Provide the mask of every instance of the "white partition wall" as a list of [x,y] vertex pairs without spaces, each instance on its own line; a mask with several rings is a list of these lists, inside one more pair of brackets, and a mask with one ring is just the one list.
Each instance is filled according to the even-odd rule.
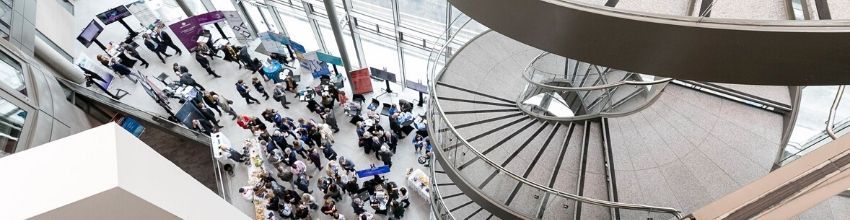
[[0,219],[140,219],[251,219],[244,214],[119,126],[111,123],[15,154],[0,158]]

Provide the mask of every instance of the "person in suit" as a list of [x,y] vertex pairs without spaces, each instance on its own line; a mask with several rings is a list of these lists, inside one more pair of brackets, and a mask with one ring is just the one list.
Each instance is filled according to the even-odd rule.
[[266,91],[262,82],[257,77],[253,77],[252,80],[252,84],[256,90],[258,92],[262,94],[266,101],[267,100],[270,98],[270,97]]
[[164,45],[163,48],[163,52],[164,52],[166,48],[165,49],[166,46],[174,49],[178,55],[182,55],[182,50],[179,49],[170,36],[167,32],[162,29],[158,29],[157,33],[157,36]]
[[121,46],[125,54],[126,54],[142,62],[141,66],[142,65],[146,67],[144,68],[149,68],[149,63],[144,59],[143,59],[133,45],[126,43],[122,43]]
[[276,83],[273,92],[273,97],[275,100],[280,102],[285,109],[289,109],[288,105],[286,104],[290,104],[290,102],[288,102],[286,97],[285,92],[286,91],[283,85],[279,83]]
[[211,122],[217,126],[218,128],[222,128],[219,123],[215,116],[214,112],[206,105],[202,103],[197,103],[198,110],[201,112],[205,119]]
[[208,121],[204,119],[193,119],[192,122],[192,130],[193,130],[209,135],[213,132],[214,132],[213,127],[213,125]]
[[221,76],[215,73],[215,71],[211,68],[209,59],[208,59],[202,55],[201,51],[196,50],[195,54],[195,58],[198,62],[208,73],[208,74],[212,75],[216,78],[220,78]]
[[144,34],[143,36],[144,40],[144,44],[147,48],[153,52],[161,59],[162,63],[166,63],[164,57],[163,59],[163,54],[166,58],[172,56],[170,55],[165,52],[166,47],[160,42],[156,39],[152,37],[148,34]]
[[180,78],[179,82],[185,85],[193,86],[198,88],[202,91],[205,91],[205,88],[199,84],[192,78],[190,73],[186,72],[184,72],[179,75],[181,77]]
[[[236,88],[239,94],[245,99],[248,104],[258,104],[261,102],[260,101],[251,96],[249,92],[250,91],[249,87],[245,84],[243,80],[239,80],[236,84]],[[253,100],[254,102],[251,101]]]

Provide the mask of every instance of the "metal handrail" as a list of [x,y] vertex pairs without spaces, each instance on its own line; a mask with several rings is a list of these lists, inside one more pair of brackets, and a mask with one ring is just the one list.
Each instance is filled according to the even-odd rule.
[[833,125],[836,112],[836,111],[841,100],[844,92],[845,86],[841,84],[838,88],[838,89],[829,113],[828,119],[826,123],[826,131],[829,136],[834,140],[838,139],[833,129]]
[[[436,79],[445,73],[446,68],[442,68],[438,75],[435,75],[428,80],[429,88],[431,92],[429,92],[430,100],[429,115],[438,115],[442,121],[447,126],[448,130],[462,142],[461,146],[466,146],[468,150],[485,163],[496,169],[499,173],[503,173],[520,183],[530,186],[538,190],[543,191],[558,196],[580,202],[602,206],[610,208],[616,208],[666,213],[674,216],[680,218],[679,211],[675,209],[667,207],[662,207],[606,201],[567,193],[529,181],[522,177],[507,170],[489,159],[482,153],[477,150],[465,139],[464,139],[447,118],[436,94]],[[428,129],[431,134],[437,134],[433,117],[428,118],[429,124]],[[441,48],[438,54],[442,54],[454,36],[450,36],[446,41],[446,45]],[[443,143],[431,143],[439,146],[434,149],[441,152],[444,150],[439,145]],[[480,36],[489,32],[489,30],[479,35]],[[452,166],[448,169],[454,169]],[[436,71],[434,68],[430,70]],[[457,56],[452,56],[452,59]],[[429,55],[429,62],[431,60]]]
[[[529,75],[532,69],[534,64],[541,58],[546,55],[551,54],[548,52],[544,52],[537,56],[524,68],[522,76],[527,82],[535,84],[536,86],[545,87],[552,89],[562,90],[569,91],[583,91],[598,90],[620,86],[625,85],[654,85],[668,82],[672,80],[672,78],[666,78],[658,80],[650,81],[637,81],[625,80],[608,84],[595,86],[576,87],[572,87],[556,86],[544,84],[534,81]],[[561,75],[546,72],[544,71],[539,71],[553,75],[559,76]]]
[[[431,156],[429,164],[430,164],[429,168],[430,172],[431,184],[431,188],[433,196],[432,200],[442,200],[443,197],[439,190],[438,182],[436,176],[435,168],[437,164],[434,157]],[[441,201],[439,202],[441,205],[443,210],[446,210],[449,220],[457,219],[453,215],[449,208],[445,204],[445,202]],[[433,210],[435,214],[439,214],[439,212],[432,202],[431,205]]]
[[[530,72],[535,71],[534,64],[542,58],[551,53],[543,52],[537,56],[526,66],[522,75],[525,80],[530,83],[519,96],[515,102],[518,109],[529,115],[546,120],[553,121],[578,121],[601,117],[619,117],[628,115],[644,109],[656,101],[660,93],[673,78],[668,78],[651,81],[638,81],[624,80],[603,85],[598,85],[579,87],[555,86],[536,81],[529,76]],[[529,88],[533,86],[546,88],[554,90],[567,91],[575,91],[573,92],[584,91],[587,93],[594,91],[602,90],[606,91],[624,86],[646,86],[649,85],[659,85],[648,91],[651,98],[641,105],[633,109],[617,112],[607,112],[603,109],[595,113],[565,117],[550,116],[537,113],[525,108],[523,102],[526,97]],[[552,79],[546,82],[557,82],[560,80]],[[609,93],[605,93],[609,98],[614,95]],[[550,74],[554,76],[561,76],[543,71],[542,72]]]

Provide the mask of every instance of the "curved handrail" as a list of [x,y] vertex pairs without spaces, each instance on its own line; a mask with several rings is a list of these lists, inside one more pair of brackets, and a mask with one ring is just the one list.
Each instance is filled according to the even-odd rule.
[[[522,76],[527,82],[532,83],[540,87],[546,87],[552,89],[570,91],[581,91],[598,90],[620,86],[625,85],[652,85],[664,83],[668,82],[672,80],[672,78],[663,78],[659,80],[647,81],[635,81],[627,80],[596,86],[573,87],[555,86],[541,83],[533,80],[529,75],[533,70],[533,66],[538,60],[544,56],[552,54],[548,52],[544,52],[537,56],[524,68]],[[549,73],[544,71],[540,71],[553,75],[557,75],[558,74]]]
[[[662,207],[606,201],[562,192],[530,181],[506,169],[489,159],[482,153],[476,149],[465,139],[464,139],[447,118],[436,94],[436,85],[435,80],[445,73],[446,68],[442,68],[440,72],[432,77],[429,77],[428,84],[430,90],[429,95],[430,102],[429,111],[429,116],[437,115],[445,123],[447,130],[457,137],[462,146],[467,146],[470,151],[478,158],[501,173],[505,174],[518,182],[532,187],[538,190],[575,201],[585,203],[603,206],[609,208],[614,208],[666,213],[674,216],[680,218],[679,211],[675,209],[667,207]],[[431,134],[437,134],[433,117],[429,117],[429,124],[428,129]],[[440,143],[431,143],[439,146],[434,149],[444,156],[442,147],[439,147]],[[451,43],[452,35],[446,42],[447,45]],[[445,49],[445,45],[439,52],[438,57]],[[454,169],[454,167],[447,167],[446,169]],[[457,56],[452,56],[452,60]],[[430,71],[436,71],[434,68]],[[450,61],[445,64],[451,63]]]
[[[650,81],[638,81],[626,80],[608,83],[604,85],[582,86],[575,87],[565,86],[556,86],[533,80],[531,74],[535,71],[539,71],[534,68],[535,63],[545,56],[552,54],[548,52],[543,52],[535,57],[525,68],[523,72],[523,77],[529,84],[519,96],[515,102],[516,106],[526,114],[546,120],[555,121],[578,121],[601,117],[620,117],[632,114],[644,109],[656,101],[660,93],[673,78],[666,78]],[[649,85],[657,85],[649,92],[650,98],[644,103],[630,110],[615,112],[607,112],[603,110],[589,114],[566,117],[549,116],[534,112],[524,106],[523,102],[527,95],[528,89],[532,87],[542,87],[553,90],[560,91],[584,91],[588,93],[594,91],[602,91],[608,96],[608,100],[612,96],[611,92],[621,86],[646,86]],[[557,82],[560,75],[543,71],[545,73],[550,74],[554,78],[546,82]],[[563,81],[567,81],[565,78]]]
[[834,120],[838,106],[843,96],[844,91],[845,87],[844,85],[840,85],[837,90],[836,95],[832,104],[826,124],[826,131],[829,136],[834,140],[838,139],[837,138],[836,134],[835,134],[833,126]]
[[[746,84],[775,85],[827,85],[850,81],[850,75],[837,76],[825,73],[845,71],[850,45],[846,40],[850,35],[850,22],[845,20],[785,21],[729,19],[656,14],[588,4],[572,0],[452,0],[453,6],[502,34],[532,46],[564,56],[619,69],[690,80]],[[802,52],[784,56],[775,56],[775,48]],[[647,56],[651,56],[651,60],[665,62],[665,65],[647,65]],[[802,65],[781,65],[795,62],[801,60],[812,61]],[[802,75],[798,72],[815,72],[820,74]],[[521,26],[516,24],[517,19],[524,21]],[[799,44],[787,44],[792,41],[807,43]],[[608,35],[599,39],[600,34]]]
[[[443,197],[439,190],[438,181],[435,170],[436,172],[435,166],[436,166],[434,157],[431,157],[429,162],[430,166],[429,165],[430,174],[431,182],[430,180],[431,185],[430,185],[432,192],[432,201],[438,201],[439,205],[442,210],[446,210],[447,220],[454,220],[456,219],[453,215],[449,208],[446,206],[444,202],[437,200],[442,200]],[[436,214],[442,214],[438,209],[433,202],[431,203],[432,209]],[[446,220],[445,218],[440,220]]]

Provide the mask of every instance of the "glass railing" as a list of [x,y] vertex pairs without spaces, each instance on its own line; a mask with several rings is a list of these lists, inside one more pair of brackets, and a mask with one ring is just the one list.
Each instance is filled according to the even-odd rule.
[[454,220],[455,218],[452,214],[450,210],[442,200],[443,197],[439,189],[438,183],[442,181],[447,181],[437,178],[436,173],[436,166],[438,166],[435,162],[433,157],[429,161],[430,166],[429,166],[431,181],[431,206],[433,213],[434,217],[440,220]]
[[670,78],[663,78],[617,70],[609,68],[564,58],[550,53],[542,53],[533,60],[524,70],[523,77],[528,83],[517,99],[517,106],[526,113],[545,120],[568,121],[576,121],[599,117],[615,117],[629,114],[642,109],[652,103],[671,80]]
[[[437,159],[445,171],[455,173],[460,179],[453,179],[454,184],[463,184],[477,191],[464,193],[475,193],[485,196],[487,200],[477,200],[478,203],[490,203],[481,207],[498,207],[518,217],[528,219],[554,219],[575,218],[578,206],[582,211],[580,216],[591,218],[590,214],[600,212],[609,217],[617,215],[622,219],[679,219],[679,211],[672,208],[613,202],[585,197],[556,190],[552,188],[529,181],[522,177],[507,170],[489,159],[467,142],[447,119],[437,96],[436,83],[453,54],[452,50],[460,45],[465,45],[468,41],[455,38],[456,34],[463,31],[465,26],[475,22],[467,18],[461,18],[451,22],[449,35],[440,40],[441,49],[432,53],[428,61],[429,87],[429,102],[427,115],[430,140]],[[636,86],[657,85],[647,93],[652,97],[656,96],[668,81],[620,83],[620,85]],[[498,190],[479,188],[479,182],[483,180],[482,174],[491,175],[489,182],[490,186],[497,184],[501,187],[511,186]],[[436,193],[432,207],[438,217],[447,212],[440,199]],[[459,166],[473,160],[480,160],[482,166],[468,167],[459,170]],[[518,186],[518,193],[508,201],[506,194]],[[612,89],[605,92],[617,92]],[[604,114],[615,114],[609,111]],[[608,88],[617,88],[621,86],[614,86]]]

